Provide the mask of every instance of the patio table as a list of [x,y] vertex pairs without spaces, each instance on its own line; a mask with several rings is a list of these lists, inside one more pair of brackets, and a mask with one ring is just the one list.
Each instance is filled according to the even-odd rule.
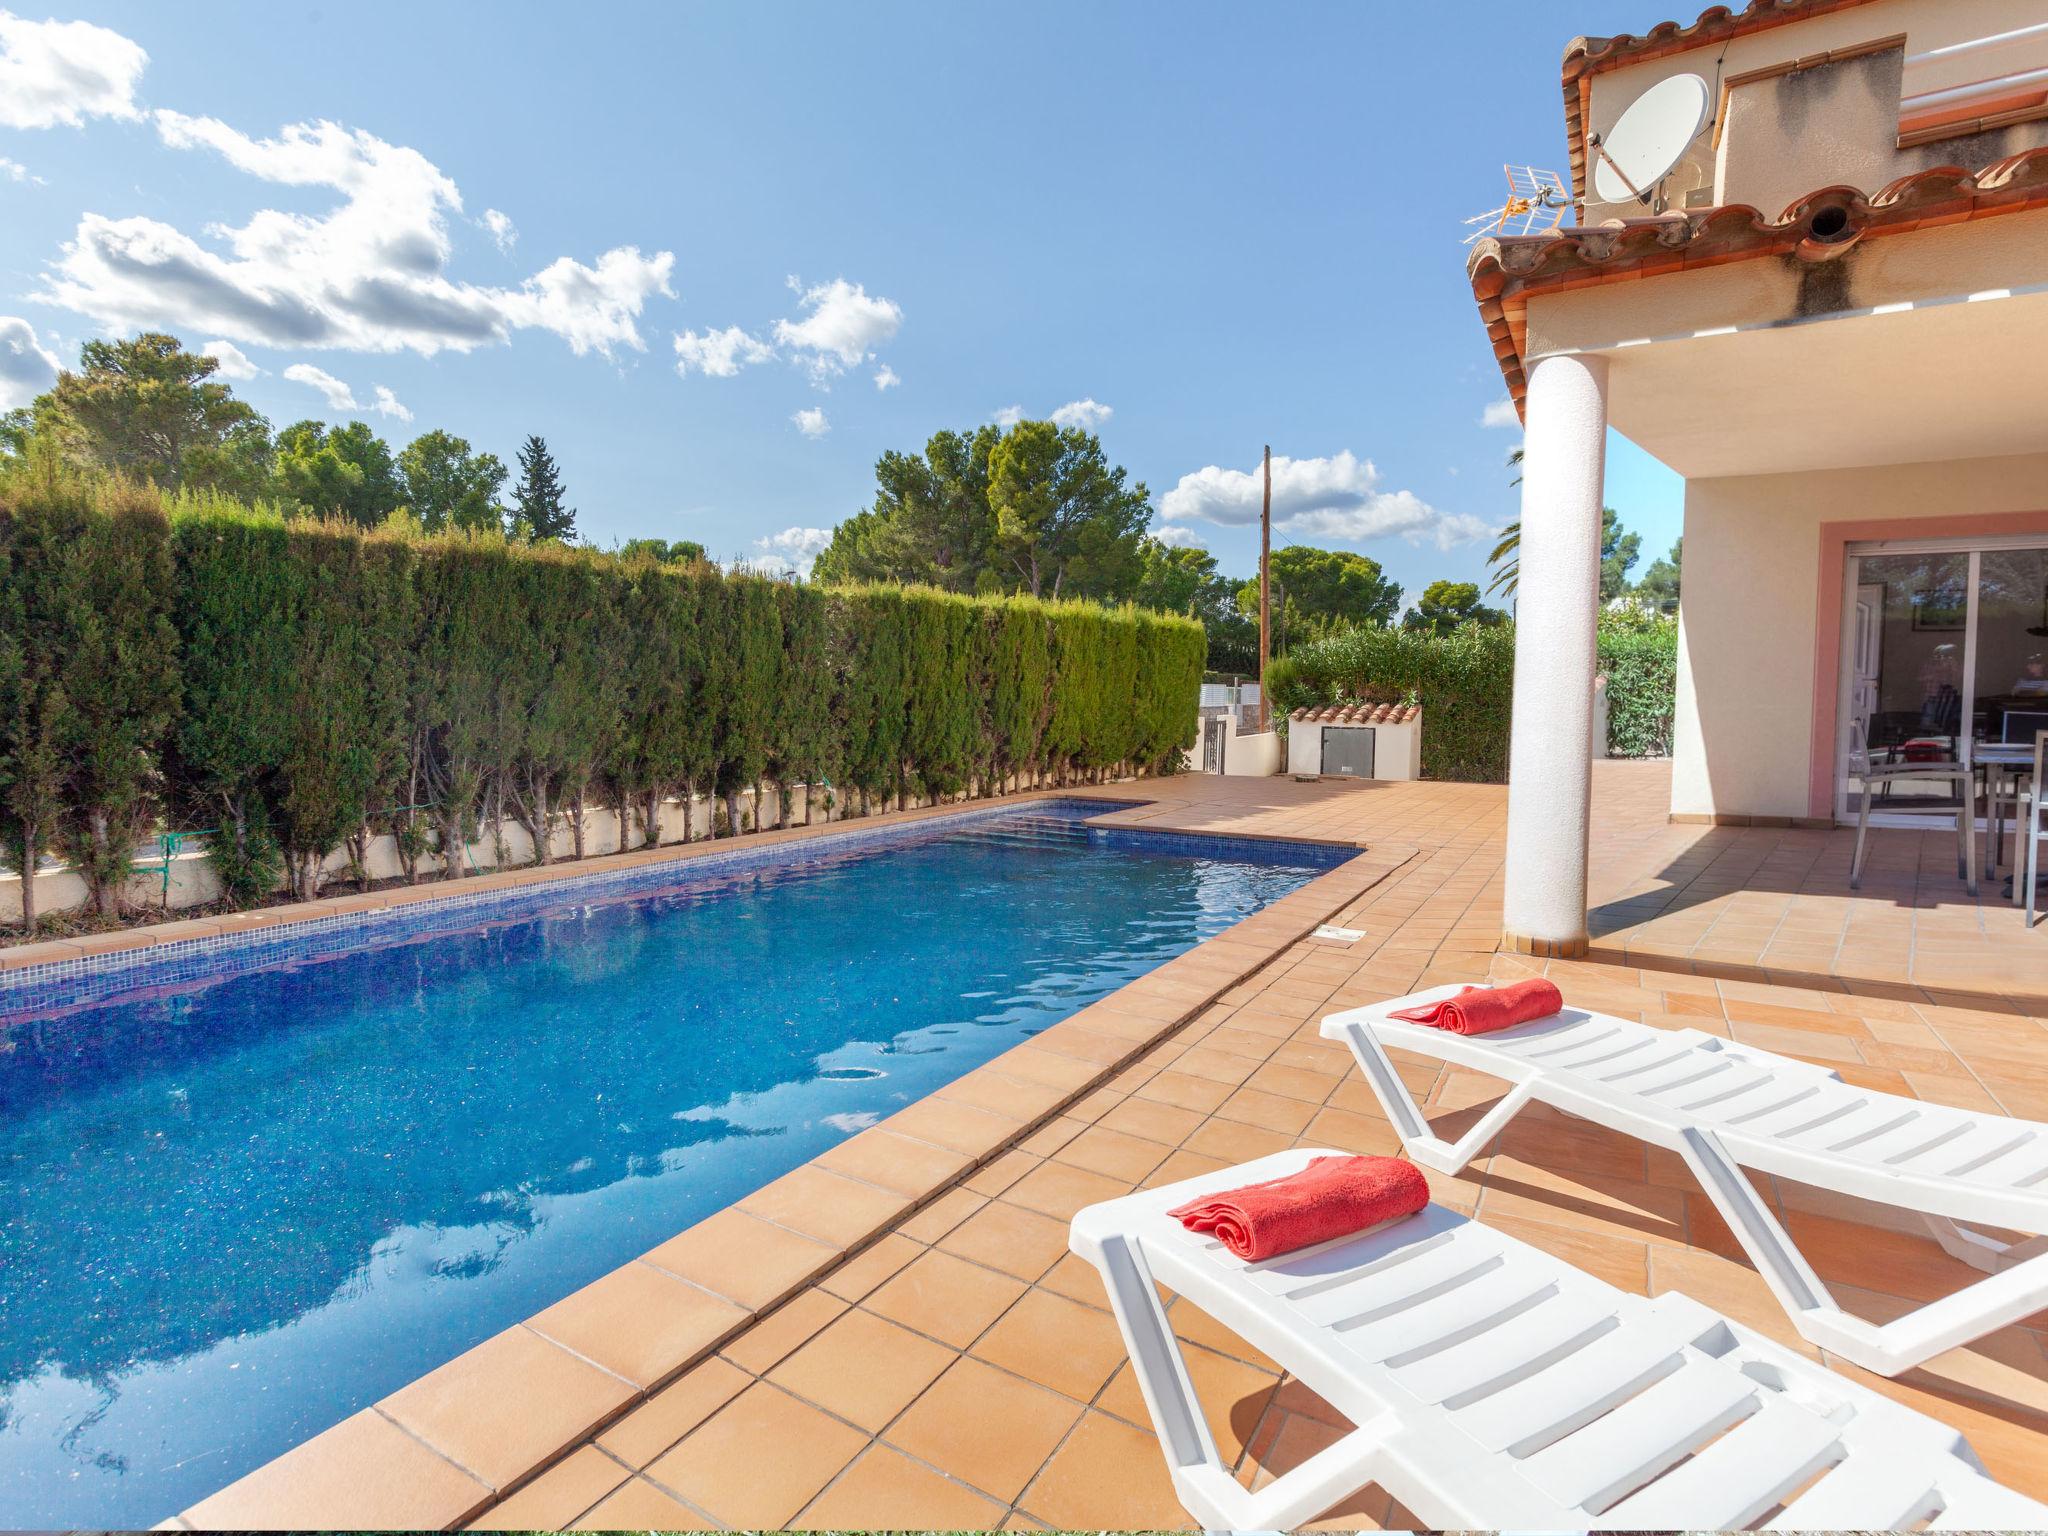
[[[1982,742],[1973,745],[1971,759],[1986,770],[1987,826],[1988,831],[1987,874],[1996,874],[2004,835],[2003,798],[1999,792],[2000,777],[2008,778],[2015,802],[2021,784],[2032,777],[2034,750],[2033,743]],[[2015,881],[2014,900],[2019,903],[2023,894]],[[2023,862],[2015,850],[2015,867]]]

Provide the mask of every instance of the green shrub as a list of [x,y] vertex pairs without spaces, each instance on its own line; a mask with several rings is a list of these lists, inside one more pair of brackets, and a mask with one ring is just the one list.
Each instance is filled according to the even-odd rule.
[[1514,657],[1514,626],[1466,625],[1444,636],[1403,629],[1359,628],[1296,647],[1268,672],[1273,706],[1283,718],[1295,708],[1356,700],[1397,702],[1413,698],[1423,706],[1422,763],[1425,778],[1505,783],[1507,774]]
[[1606,611],[1601,618],[1598,637],[1599,667],[1608,679],[1609,755],[1628,758],[1668,756],[1672,752],[1677,658],[1677,619],[1631,610]]

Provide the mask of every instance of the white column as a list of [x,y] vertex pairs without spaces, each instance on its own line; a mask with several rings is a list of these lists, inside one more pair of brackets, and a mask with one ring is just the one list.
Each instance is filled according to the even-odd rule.
[[1555,955],[1583,954],[1587,941],[1586,911],[1593,683],[1596,665],[1608,364],[1603,356],[1553,356],[1539,361],[1529,376],[1526,403],[1504,912],[1505,943],[1522,952]]

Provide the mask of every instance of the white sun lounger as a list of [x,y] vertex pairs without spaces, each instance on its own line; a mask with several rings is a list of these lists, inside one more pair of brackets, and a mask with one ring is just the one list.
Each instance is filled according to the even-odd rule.
[[[1441,1207],[1254,1265],[1164,1214],[1186,1198],[1295,1172],[1319,1152],[1300,1149],[1082,1209],[1071,1224],[1071,1249],[1101,1271],[1179,1499],[1207,1529],[1289,1530],[1376,1482],[1430,1527],[1460,1529],[1720,1529],[1766,1522],[1773,1529],[2048,1528],[2048,1508],[1991,1480],[1959,1432],[1858,1385],[1674,1292],[1650,1300],[1621,1291],[1532,1246]],[[1256,1493],[1240,1485],[1217,1453],[1156,1287],[1162,1285],[1218,1320],[1313,1389],[1357,1427]]]
[[[1411,1158],[1439,1171],[1457,1173],[1532,1099],[1680,1155],[1806,1339],[1887,1377],[2048,1307],[2048,1209],[2048,1126],[1854,1087],[1826,1069],[1693,1030],[1672,1031],[1567,1007],[1555,1016],[1491,1034],[1471,1037],[1387,1017],[1388,1013],[1455,995],[1461,988],[1446,986],[1327,1018],[1321,1033],[1349,1045]],[[1945,1249],[1989,1276],[1881,1326],[1842,1311],[1743,1170],[1749,1169],[1917,1213]],[[1507,1094],[1453,1144],[1435,1135],[1386,1053],[1391,1046],[1507,1080]],[[2034,1235],[2010,1244],[1965,1224]]]

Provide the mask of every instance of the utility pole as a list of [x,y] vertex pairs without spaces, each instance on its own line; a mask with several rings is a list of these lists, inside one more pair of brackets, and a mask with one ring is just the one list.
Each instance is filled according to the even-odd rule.
[[1270,655],[1270,546],[1272,489],[1270,445],[1265,445],[1263,459],[1263,492],[1261,522],[1261,551],[1259,571],[1260,602],[1259,629],[1259,704],[1258,717],[1260,734],[1270,730],[1269,707],[1266,686],[1266,679]]

